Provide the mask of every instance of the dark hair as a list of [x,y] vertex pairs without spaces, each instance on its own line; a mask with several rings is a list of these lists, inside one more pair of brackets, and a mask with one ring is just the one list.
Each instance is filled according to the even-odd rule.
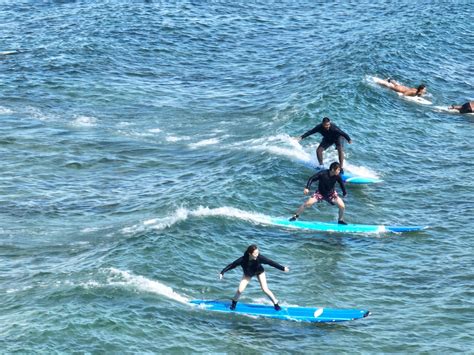
[[335,169],[340,168],[340,164],[338,162],[335,162],[331,163],[329,170],[337,170]]
[[250,255],[257,249],[258,249],[257,245],[253,244],[249,246],[248,246],[245,252],[243,257],[244,263],[248,263],[250,259]]
[[322,123],[325,123],[330,122],[330,118],[328,117],[324,117],[322,121]]
[[245,254],[249,255],[253,253],[256,249],[258,249],[257,245],[253,244],[249,246],[248,247],[245,253]]
[[423,84],[420,84],[417,88],[416,96],[417,95],[422,91],[422,90],[426,88],[427,87]]

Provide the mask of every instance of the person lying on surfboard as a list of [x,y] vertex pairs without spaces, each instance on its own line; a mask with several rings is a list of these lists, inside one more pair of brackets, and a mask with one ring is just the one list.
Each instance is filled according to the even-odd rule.
[[317,125],[313,128],[300,136],[295,138],[298,142],[311,135],[315,133],[320,133],[323,137],[323,139],[319,145],[316,151],[317,158],[319,163],[319,169],[324,169],[323,160],[323,152],[329,147],[334,144],[338,152],[340,167],[343,172],[344,154],[342,142],[342,138],[345,138],[351,145],[352,141],[348,134],[340,129],[336,125],[331,123],[330,118],[324,117],[321,123]]
[[278,303],[278,301],[269,289],[267,285],[266,276],[262,264],[267,264],[287,273],[289,268],[281,265],[260,254],[258,248],[254,243],[248,247],[243,256],[237,259],[233,262],[225,267],[219,274],[219,278],[223,279],[224,273],[235,268],[240,265],[243,270],[243,275],[238,288],[232,300],[232,303],[229,309],[234,310],[241,295],[243,293],[253,276],[257,276],[262,290],[270,299],[273,302],[275,310],[279,311],[281,308]]
[[336,162],[333,162],[328,170],[323,170],[318,172],[309,178],[304,189],[304,194],[306,195],[310,192],[311,184],[316,181],[319,181],[318,189],[305,203],[301,205],[293,216],[288,220],[292,221],[296,221],[304,210],[306,208],[311,207],[314,203],[319,202],[324,200],[333,205],[337,205],[339,209],[339,214],[338,223],[344,225],[348,224],[343,219],[345,209],[345,205],[342,199],[338,195],[335,189],[335,183],[338,182],[345,197],[347,194],[344,183],[340,175],[340,164]]
[[454,109],[460,111],[458,112],[462,114],[469,113],[473,113],[474,107],[474,101],[469,101],[471,102],[467,102],[462,105],[453,105],[448,108],[450,109]]
[[426,94],[427,90],[425,85],[424,84],[420,84],[417,88],[411,88],[400,84],[394,80],[390,78],[386,79],[388,80],[378,80],[377,83],[388,88],[404,95],[405,96],[421,96],[425,94]]

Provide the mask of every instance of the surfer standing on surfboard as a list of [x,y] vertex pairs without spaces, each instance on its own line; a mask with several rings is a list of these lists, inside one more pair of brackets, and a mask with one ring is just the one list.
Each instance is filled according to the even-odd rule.
[[424,84],[420,84],[417,88],[411,88],[400,84],[394,80],[389,78],[390,79],[384,80],[377,80],[377,83],[388,88],[397,92],[405,96],[416,96],[420,97],[425,94],[426,94],[427,90],[425,85]]
[[469,113],[473,113],[474,105],[474,101],[466,102],[466,103],[462,105],[453,105],[448,108],[450,109],[454,109],[460,111],[458,112],[462,114]]
[[289,268],[281,265],[260,254],[257,245],[253,244],[248,247],[243,256],[237,259],[233,262],[225,267],[219,274],[219,278],[223,279],[224,273],[235,268],[240,265],[242,268],[244,273],[237,290],[232,300],[232,303],[229,309],[234,310],[241,295],[249,283],[252,277],[256,275],[259,281],[262,291],[270,298],[274,305],[275,310],[279,311],[281,309],[278,303],[278,301],[270,290],[267,285],[266,276],[262,264],[267,264],[287,273]]
[[324,200],[333,205],[337,205],[339,209],[339,213],[338,224],[346,225],[347,224],[343,219],[345,209],[345,205],[342,199],[338,195],[335,189],[335,183],[338,182],[345,197],[347,194],[344,183],[340,175],[340,164],[334,161],[330,166],[329,170],[320,171],[309,178],[304,189],[305,196],[309,193],[311,185],[314,181],[319,181],[318,189],[304,204],[300,206],[296,212],[289,220],[292,221],[296,221],[305,208],[311,207],[314,203],[319,202]]
[[348,134],[343,131],[338,127],[334,123],[333,125],[328,117],[324,117],[321,123],[316,126],[299,137],[295,138],[298,142],[311,135],[315,133],[320,133],[323,137],[323,139],[319,145],[316,151],[317,158],[319,163],[319,169],[324,169],[323,160],[323,152],[329,147],[334,144],[338,152],[340,168],[343,172],[344,154],[342,142],[342,138],[345,138],[350,145],[352,143],[351,139]]

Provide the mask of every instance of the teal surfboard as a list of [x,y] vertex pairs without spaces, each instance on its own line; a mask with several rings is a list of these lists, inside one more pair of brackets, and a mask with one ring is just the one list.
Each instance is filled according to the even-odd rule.
[[375,225],[353,224],[341,225],[336,223],[332,223],[313,221],[290,221],[287,219],[275,218],[271,218],[270,223],[274,225],[286,227],[290,228],[311,230],[325,232],[357,233],[378,233],[393,232],[398,233],[419,231],[428,228],[425,226],[395,226]]
[[230,310],[230,301],[191,300],[190,303],[206,310],[225,313],[233,313],[256,317],[263,317],[284,320],[319,323],[328,322],[341,322],[364,318],[368,316],[370,312],[366,310],[354,309],[341,309],[314,307],[287,307],[281,306],[281,311],[276,311],[273,306],[266,305],[238,303],[235,310]]
[[344,183],[357,184],[369,184],[378,183],[382,182],[382,180],[377,178],[356,175],[349,172],[344,172],[341,176]]

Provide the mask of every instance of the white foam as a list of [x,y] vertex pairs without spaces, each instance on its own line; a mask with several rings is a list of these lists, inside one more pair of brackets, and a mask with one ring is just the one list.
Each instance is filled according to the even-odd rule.
[[361,177],[365,177],[377,179],[380,179],[380,176],[375,172],[365,167],[353,165],[349,163],[346,162],[345,165],[344,169],[348,172]]
[[240,145],[245,149],[256,151],[263,151],[271,154],[288,158],[292,160],[300,161],[307,164],[312,164],[316,165],[315,162],[316,157],[305,151],[305,150],[297,140],[286,134],[280,134],[276,136],[265,137],[244,142]]
[[[242,145],[243,148],[255,151],[264,151],[271,154],[287,158],[291,160],[296,161],[308,166],[315,167],[318,165],[315,151],[315,147],[311,146],[306,148],[312,152],[307,152],[303,146],[295,139],[285,134],[280,134],[280,135],[256,139],[245,142]],[[379,178],[376,172],[364,167],[351,164],[345,159],[345,167],[346,171],[358,176],[364,177]],[[326,167],[328,167],[328,162],[338,161],[337,150],[330,149],[324,153],[324,160],[326,163]]]
[[113,286],[120,286],[132,288],[136,289],[140,291],[154,293],[168,298],[181,303],[188,304],[189,299],[175,292],[172,288],[167,286],[163,284],[158,281],[149,279],[145,277],[141,276],[134,275],[126,271],[120,270],[115,268],[107,269],[111,276],[108,281],[109,284]]
[[168,135],[165,139],[166,141],[171,142],[176,142],[186,140],[190,140],[190,137],[186,136],[181,136],[179,137],[171,135]]
[[71,124],[76,127],[91,127],[96,126],[97,122],[97,119],[93,117],[85,116],[77,116]]
[[197,217],[210,216],[220,216],[233,218],[237,218],[243,220],[251,221],[257,223],[270,223],[270,217],[266,215],[258,213],[245,211],[236,208],[230,207],[211,208],[200,206],[197,210],[190,212],[190,215]]
[[88,227],[81,229],[80,232],[83,233],[92,233],[100,230],[100,228],[96,227]]
[[155,128],[147,130],[151,133],[160,133],[162,130],[159,128]]
[[189,147],[192,149],[210,145],[218,144],[220,140],[217,138],[209,138],[211,139],[206,139],[198,142],[189,144]]
[[32,117],[41,121],[46,121],[58,118],[53,115],[49,115],[49,116],[42,112],[41,110],[34,107],[26,107],[26,112],[30,114]]
[[259,224],[270,224],[270,217],[266,215],[258,213],[246,211],[231,207],[210,208],[208,207],[199,206],[196,210],[189,210],[185,208],[178,208],[175,213],[170,216],[160,218],[156,218],[143,221],[141,224],[122,229],[122,232],[128,234],[139,232],[147,228],[160,230],[168,228],[175,224],[185,220],[191,217],[198,217],[219,216],[244,220]]
[[178,208],[178,210],[173,215],[159,219],[152,219],[144,221],[143,224],[146,226],[150,226],[154,229],[159,229],[159,230],[163,229],[168,228],[176,223],[187,219],[189,214],[188,210],[184,208]]
[[14,112],[12,110],[4,107],[0,106],[0,115],[4,115],[11,114]]

